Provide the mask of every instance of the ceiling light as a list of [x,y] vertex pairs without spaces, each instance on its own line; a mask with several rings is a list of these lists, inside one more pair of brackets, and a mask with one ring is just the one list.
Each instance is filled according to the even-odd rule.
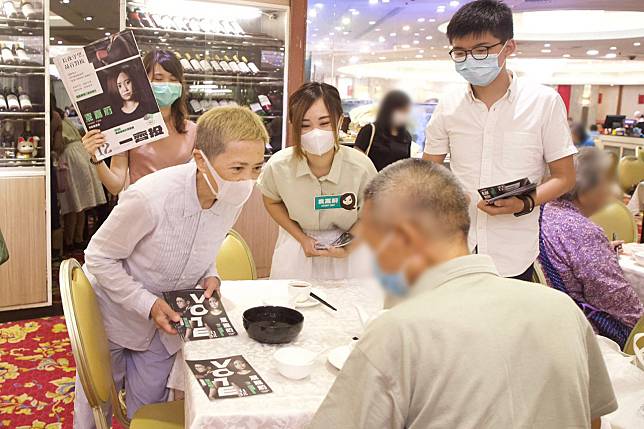
[[642,44],[639,42],[635,42],[634,41],[633,46],[638,47]]
[[310,9],[308,13],[309,17],[313,18],[317,17],[317,10],[315,9]]
[[445,11],[445,6],[443,5],[439,5],[436,10],[439,13],[441,13]]
[[70,0],[62,0],[62,3],[65,4],[69,4],[70,2]]
[[460,3],[459,1],[454,0],[449,2],[449,6],[454,7],[458,7]]
[[413,42],[412,43],[416,45],[420,43],[418,40],[413,40]]
[[314,6],[315,7],[319,9],[321,9],[325,6],[324,5],[323,3],[315,3]]
[[608,48],[611,50],[617,50],[617,47],[611,46],[613,47]]
[[419,33],[414,33],[413,35],[417,37],[421,34]]
[[[334,32],[330,32],[329,34],[328,32],[329,36],[333,36],[336,34]],[[329,37],[325,38],[325,39],[329,39],[327,38]]]
[[433,37],[430,35],[429,35],[424,38],[427,40],[432,40]]
[[333,28],[337,31],[343,30],[342,29],[342,27],[341,26],[337,26]]
[[353,64],[357,63],[359,61],[359,57],[355,56],[351,56],[353,57],[350,57],[349,62]]
[[509,56],[513,57],[517,57],[515,56],[518,54],[514,53]]
[[409,49],[410,47],[410,45],[408,44],[405,44],[401,45],[401,48],[405,49]]
[[369,21],[369,25],[375,25],[376,21]]
[[410,30],[410,26],[408,25],[406,25],[402,27],[403,31],[408,31]]
[[436,22],[436,19],[432,18],[431,17],[428,21],[431,23]]
[[386,37],[381,36],[378,38],[378,41],[382,43],[383,41],[384,43],[386,39],[384,38]]
[[444,45],[443,47],[444,49],[448,49],[450,47],[448,45]]
[[390,0],[382,0],[382,3],[389,3]]
[[605,56],[605,58],[612,59],[612,58],[616,58],[617,56],[617,54],[615,53],[607,53]]
[[543,45],[546,49],[547,48],[551,47],[551,44],[550,43],[546,43]]
[[397,35],[395,34],[397,33],[393,32],[389,34],[390,37],[394,37]]
[[357,16],[355,15],[359,15],[360,12],[358,10],[354,9],[352,10],[351,11],[352,15]]
[[569,54],[563,54],[562,56],[565,58],[569,58],[572,56]]
[[63,43],[60,39],[57,43],[57,44],[61,45]]
[[87,16],[83,19],[86,21],[92,21],[93,19],[93,17],[91,16]]
[[351,21],[349,17],[343,17],[341,22],[342,22],[343,25],[348,25],[352,22]]
[[97,27],[97,29],[102,31],[105,30],[105,27]]
[[553,52],[549,49],[541,49],[541,53],[550,53]]
[[345,31],[341,34],[346,35],[350,34],[349,33],[348,31]]
[[592,56],[596,55],[600,52],[599,51],[595,49],[591,49],[586,51],[586,54]]
[[385,56],[381,56],[377,58],[380,60],[386,60],[386,57]]
[[422,54],[422,53],[426,52],[422,49],[418,51],[418,52]]
[[369,0],[369,4],[375,5],[373,4],[378,4],[378,0]]
[[382,30],[380,28],[376,28],[375,27],[374,31],[378,32]]
[[423,58],[423,55],[418,54],[414,57],[419,58]]
[[53,37],[48,38],[51,40],[49,41],[52,41],[56,39]]
[[419,18],[418,17],[417,22],[425,22],[425,18],[421,18],[423,17]]

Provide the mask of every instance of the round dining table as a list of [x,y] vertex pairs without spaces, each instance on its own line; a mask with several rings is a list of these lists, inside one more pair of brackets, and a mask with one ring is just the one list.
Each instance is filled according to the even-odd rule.
[[[253,396],[210,400],[184,361],[175,366],[171,379],[183,378],[178,384],[184,384],[186,428],[193,429],[244,428],[281,429],[306,427],[326,395],[340,371],[327,362],[328,353],[335,348],[349,344],[362,334],[363,328],[356,304],[369,316],[377,314],[383,307],[383,293],[375,280],[360,280],[313,282],[313,291],[338,310],[334,311],[321,304],[310,302],[311,306],[297,308],[304,316],[303,329],[293,343],[282,345],[263,344],[249,338],[243,326],[242,315],[246,309],[286,300],[288,295],[288,280],[224,281],[221,288],[222,300],[230,321],[238,332],[237,336],[188,342],[183,345],[183,360],[203,360],[242,355],[271,389],[272,393]],[[272,354],[284,346],[300,346],[317,354],[311,375],[301,380],[288,379],[279,373]]]

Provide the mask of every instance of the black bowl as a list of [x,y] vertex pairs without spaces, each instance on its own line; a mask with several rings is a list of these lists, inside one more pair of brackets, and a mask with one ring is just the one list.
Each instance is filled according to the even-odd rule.
[[273,344],[288,343],[295,339],[302,329],[303,325],[304,317],[300,312],[290,308],[275,306],[262,306],[248,309],[243,314],[243,324],[250,338],[259,342]]

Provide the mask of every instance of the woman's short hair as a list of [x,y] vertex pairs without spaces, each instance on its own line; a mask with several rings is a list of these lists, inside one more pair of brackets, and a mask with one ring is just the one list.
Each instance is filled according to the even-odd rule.
[[225,151],[226,144],[233,141],[261,141],[265,145],[269,142],[269,137],[261,118],[246,107],[215,107],[202,115],[197,122],[197,128],[195,144],[196,148],[202,150],[208,159],[211,160],[221,153]]
[[172,124],[178,133],[183,134],[187,132],[185,122],[188,117],[187,100],[188,93],[184,76],[183,68],[180,63],[176,55],[169,51],[163,50],[152,50],[145,55],[143,59],[144,66],[146,71],[149,76],[153,73],[155,65],[158,64],[165,70],[177,79],[182,86],[182,94],[171,106],[171,110]]
[[329,113],[331,125],[337,141],[338,131],[338,124],[343,112],[340,95],[337,89],[333,86],[325,83],[313,82],[309,82],[302,85],[300,88],[290,95],[288,104],[289,110],[289,121],[293,131],[292,136],[295,153],[299,156],[303,156],[303,152],[301,148],[301,134],[302,122],[305,114],[318,99],[322,99]]
[[574,188],[560,197],[563,199],[572,201],[577,199],[582,194],[596,187],[603,179],[607,177],[610,167],[610,158],[600,149],[592,147],[584,147],[579,150],[578,154],[574,156],[574,165],[576,173],[576,182]]
[[121,104],[123,101],[118,88],[118,83],[117,83],[119,75],[123,74],[127,75],[131,82],[132,88],[132,99],[135,101],[140,101],[138,98],[138,92],[137,83],[134,79],[131,67],[128,65],[124,65],[116,68],[109,77],[107,81],[107,91],[109,96],[111,100],[119,100]]

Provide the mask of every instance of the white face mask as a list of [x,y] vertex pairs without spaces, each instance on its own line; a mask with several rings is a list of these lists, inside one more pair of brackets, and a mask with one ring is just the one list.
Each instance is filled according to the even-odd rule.
[[406,125],[407,125],[410,115],[406,112],[400,111],[396,111],[392,113],[392,125],[395,127],[402,127]]
[[311,131],[301,136],[301,146],[304,151],[313,155],[321,156],[331,150],[335,147],[335,135],[332,131],[315,128]]
[[208,169],[217,183],[218,191],[216,191],[205,173],[201,173],[211,191],[217,200],[231,205],[235,207],[240,207],[249,199],[256,181],[251,179],[236,181],[232,181],[224,180],[216,171],[203,152],[200,151]]

